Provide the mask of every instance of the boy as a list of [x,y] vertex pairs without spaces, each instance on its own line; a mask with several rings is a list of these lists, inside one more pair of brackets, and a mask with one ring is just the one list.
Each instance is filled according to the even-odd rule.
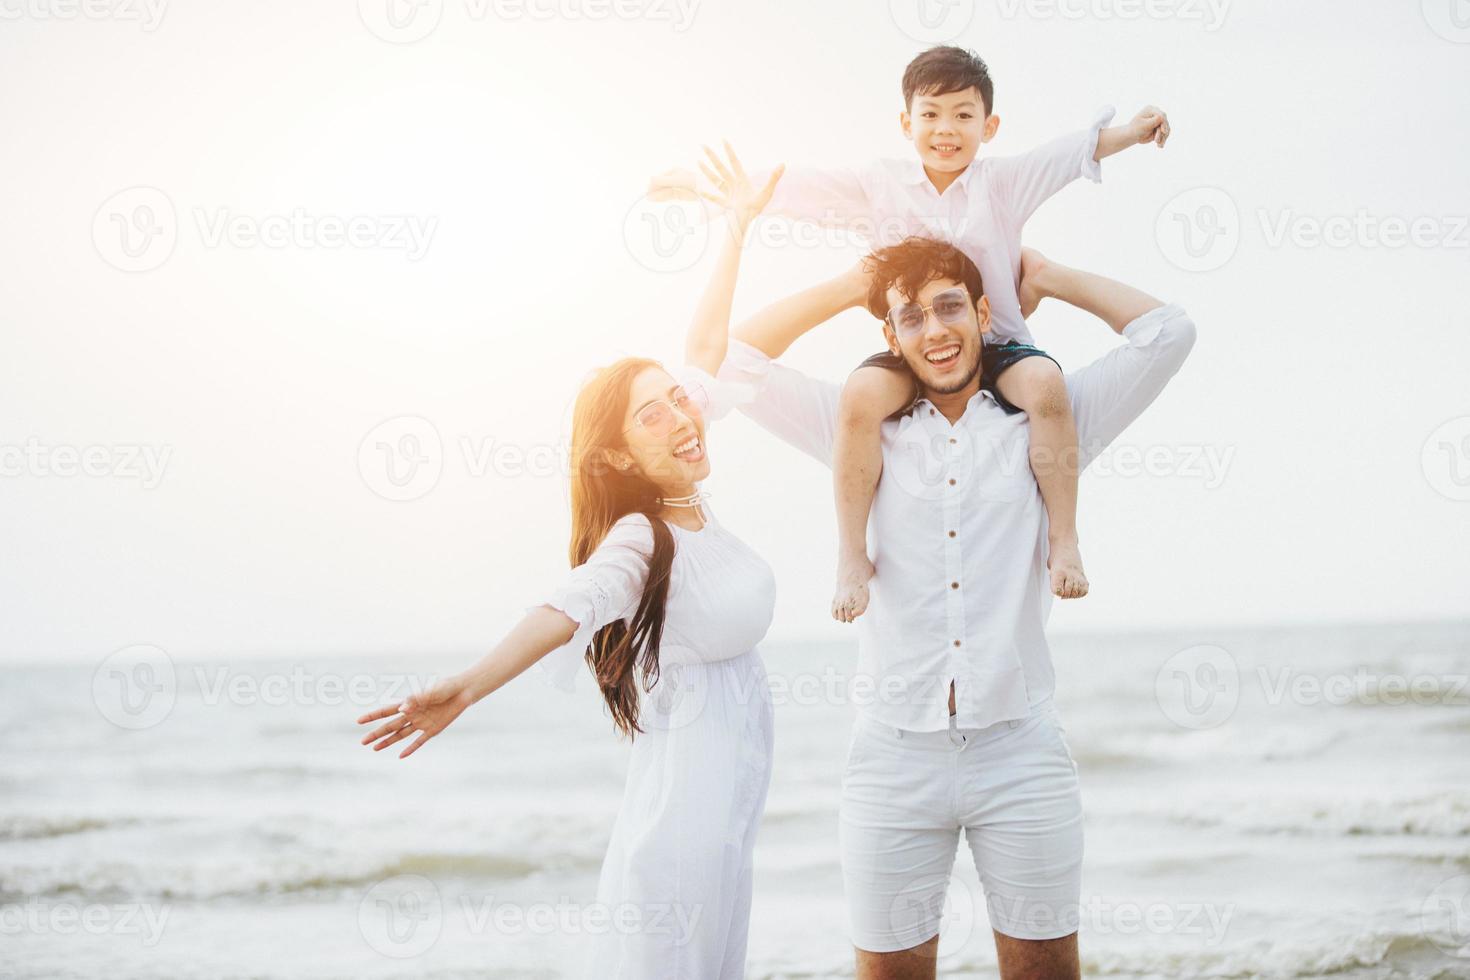
[[[984,61],[970,51],[943,45],[923,52],[907,66],[901,83],[905,107],[899,119],[905,138],[914,144],[918,161],[881,161],[860,170],[819,171],[788,167],[766,212],[860,232],[876,248],[916,235],[950,241],[974,261],[981,274],[990,321],[978,366],[962,363],[958,348],[925,349],[924,357],[942,373],[953,373],[953,391],[963,389],[978,368],[982,387],[1006,412],[1027,412],[1030,428],[1029,459],[1048,515],[1050,589],[1061,598],[1077,598],[1088,592],[1076,531],[1077,437],[1061,370],[1054,360],[1032,344],[1023,311],[1017,290],[1021,269],[1020,229],[1041,203],[1080,175],[1100,181],[1099,161],[1127,147],[1152,142],[1162,148],[1170,132],[1166,114],[1150,105],[1124,126],[1105,128],[1113,110],[1102,111],[1089,128],[1015,157],[975,160],[980,146],[993,138],[1001,120],[993,112],[993,84]],[[834,486],[838,514],[839,562],[832,616],[850,623],[866,609],[873,568],[866,551],[866,526],[881,467],[879,427],[885,417],[905,411],[917,397],[913,374],[893,349],[863,361],[843,388],[834,460]],[[918,332],[947,311],[916,306],[889,314],[888,322],[895,332]],[[653,190],[690,189],[686,179],[676,174],[654,179]],[[701,170],[718,186],[724,181],[701,162]]]

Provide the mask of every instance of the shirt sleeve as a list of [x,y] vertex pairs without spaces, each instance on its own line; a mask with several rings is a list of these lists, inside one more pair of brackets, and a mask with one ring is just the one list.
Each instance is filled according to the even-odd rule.
[[1066,378],[1078,433],[1081,467],[1086,468],[1152,403],[1185,361],[1197,337],[1194,323],[1179,305],[1169,304],[1148,312],[1128,325],[1122,332],[1128,342]]
[[695,385],[704,390],[708,403],[704,410],[704,416],[706,423],[722,419],[735,409],[746,407],[754,398],[754,388],[748,383],[737,380],[733,377],[726,377],[723,369],[719,378],[710,375],[700,367],[693,365],[685,365],[673,373],[677,381],[687,389]]
[[739,407],[743,413],[769,432],[825,465],[831,467],[841,386],[835,383],[817,380],[776,362],[751,345],[732,339],[719,373],[720,380],[744,390],[748,398]]
[[652,530],[645,514],[631,514],[619,519],[587,561],[573,569],[567,576],[537,607],[548,607],[560,611],[577,623],[577,631],[570,641],[542,658],[539,663],[546,679],[555,686],[567,691],[573,690],[575,677],[584,664],[586,651],[597,631],[613,622],[631,617],[638,607],[647,578],[653,549]]
[[1015,156],[994,158],[989,162],[991,178],[1012,230],[1017,232],[1042,203],[1077,178],[1085,177],[1094,182],[1101,182],[1101,165],[1095,158],[1100,131],[1112,120],[1115,110],[1111,105],[1098,110],[1089,128],[1059,137],[1028,152]]
[[[763,213],[767,215],[779,215],[795,220],[811,222],[820,226],[850,229],[869,238],[870,233],[865,224],[871,220],[871,205],[862,171],[852,168],[821,169],[812,167],[787,167]],[[768,170],[751,177],[753,186],[762,187],[772,171]]]

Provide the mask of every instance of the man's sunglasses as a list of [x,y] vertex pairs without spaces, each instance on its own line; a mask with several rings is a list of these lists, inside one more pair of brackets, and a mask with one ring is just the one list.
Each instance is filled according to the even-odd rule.
[[925,306],[912,302],[891,308],[887,316],[887,321],[897,334],[908,336],[923,330],[927,313],[932,311],[940,324],[950,326],[965,322],[971,302],[967,291],[962,286],[940,292],[934,296],[931,305]]
[[703,387],[696,385],[678,387],[673,391],[669,400],[661,399],[646,404],[635,414],[635,426],[641,427],[655,438],[664,438],[676,428],[679,413],[689,419],[703,414],[709,403],[708,395]]

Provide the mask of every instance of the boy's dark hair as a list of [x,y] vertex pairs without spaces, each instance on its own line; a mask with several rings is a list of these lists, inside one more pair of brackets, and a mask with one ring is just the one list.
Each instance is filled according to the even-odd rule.
[[986,117],[993,111],[993,84],[986,63],[972,51],[952,46],[937,46],[926,50],[911,61],[905,70],[902,81],[902,87],[905,110],[911,110],[915,95],[942,95],[965,90],[974,86],[980,92]]
[[983,295],[983,284],[980,272],[968,256],[950,244],[932,239],[914,236],[895,245],[876,250],[864,259],[864,265],[871,272],[865,306],[877,318],[885,320],[890,310],[886,291],[895,287],[907,300],[912,300],[925,285],[934,280],[942,278],[962,283],[969,292],[973,304]]

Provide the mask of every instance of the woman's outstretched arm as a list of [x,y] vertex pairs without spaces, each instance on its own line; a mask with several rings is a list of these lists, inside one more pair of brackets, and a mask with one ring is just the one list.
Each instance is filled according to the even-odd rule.
[[449,725],[467,708],[512,680],[552,651],[568,643],[576,633],[579,625],[562,611],[542,606],[529,611],[503,640],[475,664],[461,672],[438,682],[424,692],[413,695],[403,702],[368,713],[357,719],[360,725],[382,720],[383,724],[361,739],[363,745],[372,744],[374,751],[379,751],[417,733],[419,737],[400,753],[400,758],[406,758]]
[[701,195],[724,211],[725,221],[714,226],[723,230],[714,233],[721,239],[721,248],[715,271],[698,304],[686,338],[685,362],[701,369],[711,376],[716,375],[724,359],[728,342],[730,315],[744,241],[751,222],[769,202],[784,169],[778,166],[763,186],[754,187],[734,151],[727,142],[724,146],[728,160],[723,160],[706,146],[709,164],[700,164],[717,188],[717,193]]

